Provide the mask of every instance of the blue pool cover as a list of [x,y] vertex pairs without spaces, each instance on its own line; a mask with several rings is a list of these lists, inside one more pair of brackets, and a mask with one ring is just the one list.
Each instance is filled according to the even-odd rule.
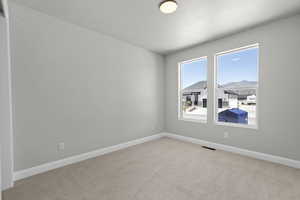
[[234,109],[228,109],[223,111],[218,114],[218,120],[221,122],[229,122],[233,123],[248,124],[248,112],[245,111],[237,108],[232,108]]

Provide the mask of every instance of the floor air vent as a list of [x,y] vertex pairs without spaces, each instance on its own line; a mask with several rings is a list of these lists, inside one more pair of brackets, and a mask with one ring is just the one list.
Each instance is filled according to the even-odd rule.
[[204,146],[202,146],[202,148],[213,151],[216,151],[216,149],[210,147]]

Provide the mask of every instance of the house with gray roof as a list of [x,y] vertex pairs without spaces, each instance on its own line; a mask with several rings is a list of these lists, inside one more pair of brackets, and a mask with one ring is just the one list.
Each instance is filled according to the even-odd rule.
[[[190,102],[191,105],[200,106],[206,108],[207,106],[207,96],[208,92],[207,85],[207,81],[200,81],[183,89],[182,92],[183,102]],[[218,101],[218,107],[221,108],[230,104],[234,104],[237,105],[237,102],[238,94],[231,90],[225,88],[221,86],[220,85],[217,89]]]

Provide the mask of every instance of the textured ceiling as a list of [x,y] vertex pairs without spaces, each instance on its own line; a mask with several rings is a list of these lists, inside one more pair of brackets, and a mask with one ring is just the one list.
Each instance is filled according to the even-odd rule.
[[70,22],[114,37],[159,53],[165,54],[200,43],[201,43],[236,32],[273,20],[298,13],[300,10],[300,0],[177,0],[179,5],[177,12],[169,15],[161,14],[158,8],[159,0],[58,0],[13,0],[16,2],[48,14]]

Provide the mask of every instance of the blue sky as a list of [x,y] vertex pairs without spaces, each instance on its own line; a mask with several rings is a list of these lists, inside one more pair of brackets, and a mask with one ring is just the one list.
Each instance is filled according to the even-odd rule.
[[195,83],[200,81],[207,80],[207,59],[205,58],[191,62],[187,63],[181,65],[182,69],[181,67],[182,88],[185,88]]
[[[257,48],[252,48],[236,52],[230,53],[223,55],[217,57],[218,65],[218,84],[222,85],[231,82],[238,82],[243,80],[252,81],[257,81],[258,51],[260,50]],[[185,88],[197,82],[207,80],[207,59],[201,59],[188,63],[182,64],[181,74],[182,82],[182,88]]]
[[257,81],[258,59],[258,53],[259,49],[257,48],[250,48],[252,49],[248,49],[223,55],[217,57],[218,67],[218,84],[222,85],[231,82],[237,82],[245,80],[250,81]]

